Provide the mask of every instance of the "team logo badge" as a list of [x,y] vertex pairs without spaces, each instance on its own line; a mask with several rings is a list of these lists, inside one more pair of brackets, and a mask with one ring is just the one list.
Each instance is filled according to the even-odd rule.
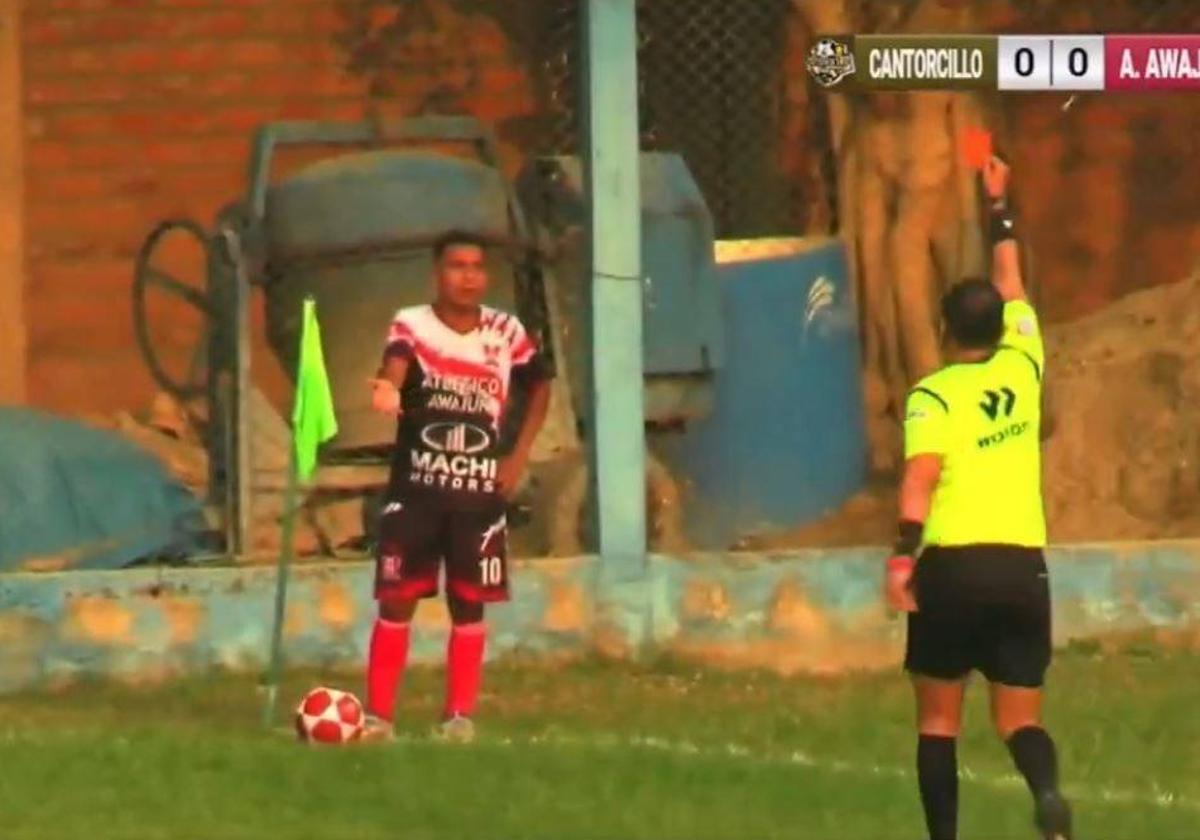
[[831,38],[821,38],[811,47],[806,62],[806,68],[813,79],[820,85],[827,88],[835,85],[856,72],[854,57],[849,43]]
[[485,365],[489,367],[498,368],[500,365],[500,360],[501,346],[494,344],[485,344],[483,347]]
[[381,558],[380,576],[384,580],[398,580],[401,576],[403,561],[401,556],[397,555],[386,555]]
[[440,452],[471,455],[486,450],[490,444],[490,435],[484,430],[471,424],[463,423],[441,422],[425,425],[420,434],[422,442],[432,450]]
[[835,304],[836,287],[826,276],[819,276],[811,286],[807,295],[805,313],[805,330],[807,331],[821,314]]

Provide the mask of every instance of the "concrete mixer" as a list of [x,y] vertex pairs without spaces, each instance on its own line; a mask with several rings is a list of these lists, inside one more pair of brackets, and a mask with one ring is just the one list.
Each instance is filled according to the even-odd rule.
[[[286,438],[283,412],[260,395],[251,375],[251,308],[261,297],[269,346],[285,371],[294,372],[302,298],[312,294],[317,302],[340,433],[325,449],[311,491],[330,489],[362,496],[365,534],[371,533],[373,502],[385,481],[388,452],[395,433],[390,420],[371,413],[365,381],[375,370],[388,323],[397,308],[429,299],[431,271],[430,242],[450,227],[472,231],[491,241],[492,304],[518,311],[557,368],[549,418],[531,457],[530,476],[514,504],[543,516],[535,553],[559,554],[577,552],[586,538],[587,469],[582,447],[589,426],[588,373],[588,281],[583,231],[585,211],[580,164],[573,158],[530,159],[513,183],[501,171],[491,131],[471,118],[429,117],[389,124],[273,123],[257,131],[245,196],[223,209],[210,230],[190,220],[167,220],[150,233],[139,254],[133,292],[139,344],[157,383],[176,398],[201,404],[210,463],[210,503],[222,512],[229,553],[245,553],[256,506],[282,486],[281,463],[264,463],[262,428]],[[677,154],[642,155],[645,286],[646,421],[650,428],[673,428],[707,412],[722,351],[711,220],[696,184]],[[154,344],[146,302],[161,292],[179,296],[205,313],[208,328],[188,376],[171,376]],[[209,262],[202,290],[160,269],[158,257],[166,238],[182,234],[200,240]],[[652,529],[669,541],[679,540],[678,504],[670,477],[658,459],[650,458]],[[325,156],[274,181],[274,165],[280,149],[323,151]]]

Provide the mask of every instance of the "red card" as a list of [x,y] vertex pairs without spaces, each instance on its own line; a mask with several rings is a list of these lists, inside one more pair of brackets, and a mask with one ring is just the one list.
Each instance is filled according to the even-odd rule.
[[976,170],[982,170],[992,156],[992,134],[985,129],[968,127],[963,136],[961,149],[964,161],[967,166]]

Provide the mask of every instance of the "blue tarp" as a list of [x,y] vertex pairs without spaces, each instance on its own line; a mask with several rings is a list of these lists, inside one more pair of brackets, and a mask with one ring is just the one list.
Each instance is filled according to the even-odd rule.
[[24,408],[0,407],[0,572],[28,567],[30,561],[60,559],[70,568],[107,569],[123,567],[142,559],[161,557],[178,558],[198,550],[204,525],[200,502],[168,474],[160,463],[151,455],[117,435],[67,419]]

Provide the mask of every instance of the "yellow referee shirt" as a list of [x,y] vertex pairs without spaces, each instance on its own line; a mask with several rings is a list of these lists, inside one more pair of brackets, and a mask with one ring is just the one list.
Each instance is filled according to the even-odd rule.
[[908,394],[904,428],[906,458],[922,454],[942,455],[942,471],[924,531],[925,545],[956,546],[985,543],[1037,547],[1045,546],[1046,530],[1041,487],[1040,439],[1042,374],[1045,356],[1039,325],[1034,309],[1025,301],[1011,301],[1004,306],[1004,337],[993,356],[980,362],[951,364],[922,380]]

